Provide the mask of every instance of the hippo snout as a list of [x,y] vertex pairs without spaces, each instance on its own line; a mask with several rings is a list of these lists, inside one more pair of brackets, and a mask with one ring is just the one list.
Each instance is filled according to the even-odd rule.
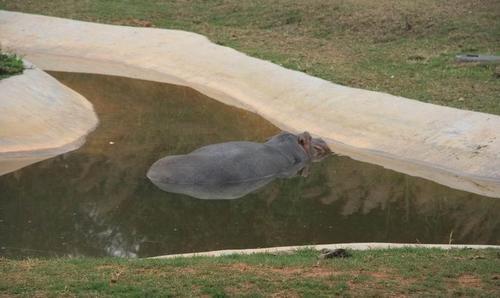
[[328,145],[327,144],[323,139],[319,138],[313,138],[312,141],[312,154],[311,159],[313,162],[317,162],[322,160],[331,154],[332,152]]

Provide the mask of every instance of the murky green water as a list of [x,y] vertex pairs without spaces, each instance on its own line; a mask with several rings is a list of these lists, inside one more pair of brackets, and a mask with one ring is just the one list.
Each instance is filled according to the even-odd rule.
[[258,116],[214,101],[188,88],[130,79],[97,75],[52,73],[62,82],[87,97],[94,105],[100,119],[100,125],[80,150],[35,164],[0,178],[0,254],[6,256],[116,255],[123,256],[142,256],[233,248],[245,248],[322,243],[383,241],[396,242],[448,243],[452,231],[453,243],[500,244],[500,200],[454,190],[423,179],[411,177],[373,165],[358,162],[345,157],[332,157],[314,165],[308,178],[299,177],[275,181],[259,191],[237,200],[207,201],[161,191],[146,179],[145,172],[154,161],[166,155],[187,153],[204,145],[234,140],[262,141],[280,131]]

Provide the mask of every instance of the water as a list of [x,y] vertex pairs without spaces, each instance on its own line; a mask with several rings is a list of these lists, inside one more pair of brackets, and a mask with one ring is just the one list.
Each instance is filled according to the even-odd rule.
[[148,181],[145,174],[152,163],[163,156],[187,153],[204,145],[235,140],[262,141],[280,131],[257,115],[221,104],[188,88],[125,78],[86,74],[52,73],[57,79],[85,96],[93,103],[101,123],[81,149],[30,166],[0,177],[0,255],[12,257],[80,255],[95,256],[109,255],[139,257],[167,254],[233,248],[250,248],[271,246],[373,241],[423,243],[448,243],[451,235],[453,243],[486,244],[500,244],[500,200],[451,189],[423,179],[412,177],[345,157],[334,156],[313,165],[309,176],[277,180],[256,192],[236,200],[202,200],[161,191]]

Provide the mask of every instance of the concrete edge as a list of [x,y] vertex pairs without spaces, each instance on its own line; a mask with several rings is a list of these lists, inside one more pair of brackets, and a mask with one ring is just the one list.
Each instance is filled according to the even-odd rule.
[[147,259],[162,259],[179,258],[202,257],[217,257],[231,255],[245,255],[263,253],[282,253],[293,252],[298,250],[309,249],[319,250],[324,249],[336,249],[340,248],[354,250],[390,249],[405,248],[434,248],[447,250],[452,249],[486,249],[490,248],[495,249],[500,249],[500,245],[477,245],[455,244],[420,244],[398,243],[389,243],[372,242],[368,243],[345,243],[331,244],[313,245],[291,246],[274,247],[250,249],[233,249],[212,251],[191,253],[164,255],[146,258]]

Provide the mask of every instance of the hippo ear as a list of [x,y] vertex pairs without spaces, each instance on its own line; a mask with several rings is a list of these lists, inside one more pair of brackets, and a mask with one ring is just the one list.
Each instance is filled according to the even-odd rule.
[[312,138],[310,134],[306,131],[303,133],[298,135],[298,143],[303,146],[305,146],[307,144],[311,143]]

